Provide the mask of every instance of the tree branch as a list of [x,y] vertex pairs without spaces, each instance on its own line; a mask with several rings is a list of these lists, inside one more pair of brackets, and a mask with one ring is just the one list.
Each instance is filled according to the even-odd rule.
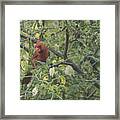
[[[48,49],[53,53],[59,57],[63,57],[63,54],[62,53],[57,51],[50,47]],[[29,52],[29,49],[24,46],[21,44],[20,47],[22,48],[27,52]]]
[[78,65],[77,65],[69,59],[69,61],[68,59],[66,64],[70,65],[72,68],[80,74],[84,74],[83,73],[79,67]]
[[[64,55],[64,59],[67,59],[67,54],[69,41],[69,35],[68,26],[66,29],[66,37],[65,44]],[[67,20],[66,22],[66,27],[67,25]]]
[[77,66],[79,65],[77,65],[70,60],[66,60],[61,62],[60,63],[51,65],[50,68],[55,67],[57,67],[62,64],[69,65],[79,74],[83,74],[83,73],[79,67]]
[[63,54],[62,53],[57,51],[50,47],[48,47],[49,50],[56,55],[60,57],[63,57]]

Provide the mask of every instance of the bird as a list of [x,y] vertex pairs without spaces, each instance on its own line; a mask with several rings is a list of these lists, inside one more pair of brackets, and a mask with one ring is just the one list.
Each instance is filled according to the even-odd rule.
[[36,67],[35,62],[37,61],[41,62],[46,63],[46,61],[48,57],[48,51],[49,53],[48,48],[43,42],[42,39],[39,38],[36,43],[34,48],[35,52],[33,53],[32,60],[32,66],[35,67]]

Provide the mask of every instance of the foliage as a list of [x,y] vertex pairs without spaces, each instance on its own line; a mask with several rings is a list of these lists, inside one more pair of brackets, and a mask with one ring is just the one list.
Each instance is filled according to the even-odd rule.
[[[95,100],[100,99],[100,20],[22,20],[20,23],[20,48],[21,46],[20,53],[20,95],[22,100],[44,100],[48,99],[55,100]],[[36,41],[40,37],[42,37],[44,41],[43,41],[45,45],[49,47],[49,56],[47,60],[46,64],[41,64],[39,60],[35,69],[34,70],[31,64],[31,58],[34,52],[34,45]]]

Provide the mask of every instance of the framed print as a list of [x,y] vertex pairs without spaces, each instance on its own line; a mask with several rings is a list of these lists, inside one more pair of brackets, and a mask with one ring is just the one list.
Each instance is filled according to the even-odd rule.
[[1,108],[1,118],[4,119],[75,119],[119,119],[119,23],[120,5],[117,0],[95,1],[83,1],[79,0],[80,1],[7,1],[2,1],[1,4],[1,56]]

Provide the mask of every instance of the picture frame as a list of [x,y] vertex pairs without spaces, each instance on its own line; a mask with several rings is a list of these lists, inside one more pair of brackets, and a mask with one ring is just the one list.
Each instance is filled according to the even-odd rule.
[[[62,1],[62,0],[60,1],[2,1],[1,4],[1,57],[1,63],[0,70],[1,68],[0,81],[0,115],[0,119],[114,119],[119,120],[120,110],[119,112],[120,107],[119,102],[120,101],[119,96],[119,56],[120,58],[119,51],[119,31],[120,23],[119,19],[120,15],[120,1],[116,0],[109,0],[91,1],[81,1],[83,0],[75,1],[71,0],[67,1]],[[5,5],[115,5],[115,115],[5,115]]]

